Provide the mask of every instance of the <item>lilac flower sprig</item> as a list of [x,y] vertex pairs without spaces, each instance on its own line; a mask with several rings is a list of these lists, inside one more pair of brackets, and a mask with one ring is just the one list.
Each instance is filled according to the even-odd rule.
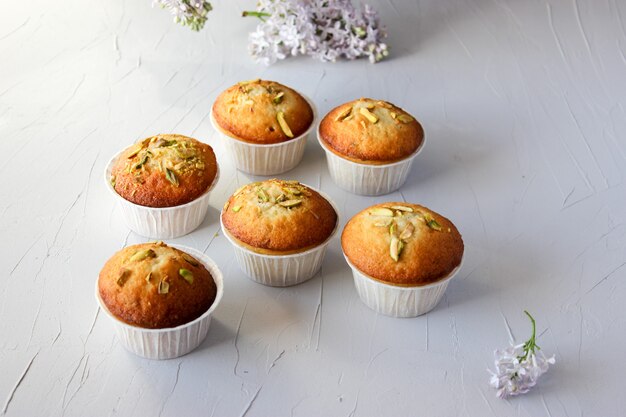
[[386,30],[380,25],[377,12],[367,4],[361,9],[357,9],[350,0],[258,0],[256,11],[245,11],[242,16],[254,16],[262,21],[249,36],[249,49],[254,59],[268,65],[291,56],[308,55],[324,62],[335,62],[338,58],[353,59],[367,57],[373,64],[387,57],[390,49],[383,41],[386,36]]
[[212,10],[212,6],[210,2],[203,0],[153,0],[153,5],[159,5],[163,8],[169,10],[174,17],[174,22],[189,26],[192,30],[197,31],[201,30],[206,22],[208,13]]
[[497,389],[496,395],[500,398],[504,398],[527,393],[537,382],[540,376],[546,372],[551,364],[555,364],[555,357],[546,358],[542,352],[535,352],[542,350],[536,343],[536,323],[534,318],[526,311],[523,312],[531,319],[532,328],[532,332],[531,336],[525,343],[517,345],[513,345],[503,350],[498,350],[494,351],[496,372],[488,371],[491,374],[490,385]]

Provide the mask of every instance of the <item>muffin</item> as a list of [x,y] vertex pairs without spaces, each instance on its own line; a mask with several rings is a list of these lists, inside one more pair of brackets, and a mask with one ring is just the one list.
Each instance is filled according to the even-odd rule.
[[362,211],[349,220],[343,231],[341,239],[342,248],[347,261],[352,268],[356,286],[361,298],[367,305],[384,314],[403,317],[415,316],[427,312],[435,306],[443,295],[449,280],[460,267],[465,247],[460,233],[450,220],[427,208],[416,204],[393,202],[375,205]]
[[257,144],[273,144],[287,141],[299,136],[306,132],[313,122],[313,110],[309,103],[299,93],[288,87],[276,82],[257,79],[241,82],[229,88],[220,94],[213,105],[213,118],[222,131],[232,137],[242,141]]
[[217,286],[207,268],[198,260],[189,254],[160,242],[129,246],[117,252],[106,263],[100,273],[98,282],[99,294],[108,311],[118,319],[128,324],[144,328],[156,329],[176,327],[194,320],[199,317],[209,309],[216,298]]
[[266,285],[281,286],[294,285],[312,277],[320,267],[327,246],[336,229],[338,222],[337,212],[327,198],[311,188],[296,181],[287,181],[272,179],[246,185],[234,193],[225,204],[221,216],[222,230],[233,246],[241,268],[253,279]]
[[336,184],[354,193],[368,195],[376,195],[385,194],[396,190],[405,182],[414,159],[424,143],[424,132],[419,122],[412,116],[402,109],[385,101],[363,98],[335,107],[321,120],[318,131],[318,139],[326,153],[330,174]]
[[206,191],[213,182],[217,174],[217,161],[212,148],[208,145],[186,136],[170,134],[160,134],[143,140],[131,146],[122,152],[112,170],[111,177],[111,183],[117,193],[126,200],[139,205],[159,208],[177,206],[193,201]]
[[219,169],[213,149],[209,145],[185,136],[170,134],[163,134],[147,138],[131,146],[113,157],[107,166],[105,172],[107,186],[120,205],[124,219],[128,227],[140,235],[156,239],[166,239],[178,237],[189,233],[198,227],[206,216],[209,203],[209,193],[219,178]]
[[104,266],[96,283],[96,298],[102,311],[111,319],[120,342],[125,348],[139,356],[152,359],[169,359],[185,355],[200,345],[208,333],[213,312],[219,304],[223,295],[223,277],[215,262],[203,253],[191,248],[180,246],[173,248],[159,242],[133,246],[117,252]]
[[292,89],[276,82],[257,79],[238,83],[221,93],[213,104],[211,112],[211,122],[220,135],[225,146],[233,158],[238,169],[256,175],[274,175],[294,168],[302,158],[307,135],[313,124],[315,116],[313,105],[299,93]]

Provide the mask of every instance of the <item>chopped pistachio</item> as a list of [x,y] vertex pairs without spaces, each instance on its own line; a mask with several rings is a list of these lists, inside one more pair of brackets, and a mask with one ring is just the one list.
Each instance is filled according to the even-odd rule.
[[404,212],[412,212],[414,211],[413,208],[406,206],[397,205],[395,206],[391,206],[392,209],[398,210]]
[[276,94],[276,95],[273,99],[274,104],[280,104],[282,101],[284,96],[284,92],[280,92]]
[[167,140],[163,138],[159,138],[154,143],[156,147],[168,147],[173,145],[177,143],[175,140]]
[[403,123],[409,123],[413,121],[414,119],[410,115],[406,114],[402,114],[398,116],[398,120],[399,120]]
[[145,152],[143,156],[140,161],[134,168],[137,169],[141,169],[143,166],[147,161],[149,157],[149,152]]
[[140,144],[129,154],[127,158],[130,159],[131,159],[137,155],[141,150],[144,147]]
[[190,284],[193,284],[193,278],[194,280],[193,274],[192,272],[186,269],[182,268],[180,269],[179,270],[179,275],[184,279]]
[[381,227],[389,227],[393,220],[390,218],[388,218],[381,221],[374,223],[374,226]]
[[116,178],[115,176],[111,176],[110,181],[111,186],[114,188],[115,188],[116,182]]
[[378,122],[378,117],[372,113],[367,108],[363,107],[359,109],[359,112],[367,119],[372,123],[374,124]]
[[414,227],[413,224],[409,223],[404,229],[400,235],[399,237],[401,240],[405,240],[410,238],[412,235],[414,231]]
[[276,203],[279,203],[284,201],[288,198],[287,197],[284,193],[281,193],[276,199]]
[[391,118],[395,120],[397,117],[397,113],[393,112],[390,112],[390,114]]
[[339,113],[335,119],[335,121],[341,121],[345,119],[350,115],[352,111],[352,107],[347,107],[347,108],[343,110]]
[[258,77],[257,79],[247,80],[238,82],[238,85],[245,85],[253,83],[257,83],[261,81]]
[[380,216],[393,217],[394,214],[393,211],[387,208],[383,207],[376,207],[372,209],[369,212],[370,215]]
[[130,276],[131,275],[131,271],[126,269],[123,269],[120,273],[120,274],[117,280],[117,284],[121,287],[124,285]]
[[240,211],[241,207],[242,206],[236,205],[238,206],[234,206],[232,210],[234,213],[235,211],[235,213]]
[[437,231],[441,231],[442,229],[441,225],[432,217],[433,216],[425,212],[424,216],[424,220],[427,226],[432,229]]
[[167,294],[169,291],[169,283],[163,279],[163,280],[160,281],[158,287],[158,294]]
[[278,203],[280,206],[287,207],[287,208],[294,207],[302,203],[302,200],[292,199],[290,200],[289,200]]
[[264,202],[268,202],[269,201],[269,197],[265,190],[261,187],[260,187],[257,192],[258,197]]
[[301,190],[296,188],[288,188],[287,191],[292,194],[297,196],[302,194]]
[[287,180],[282,182],[286,183],[284,184],[296,185],[300,185],[300,182],[296,180]]
[[389,232],[391,236],[395,236],[397,228],[397,225],[395,223],[391,223],[390,227],[389,228]]
[[173,170],[171,170],[168,168],[166,168],[165,171],[165,175],[167,180],[175,186],[178,187],[179,185],[179,181],[176,175]]
[[290,128],[285,119],[285,117],[284,112],[278,112],[277,115],[277,120],[283,132],[287,137],[291,138],[295,137],[294,136]]
[[154,258],[157,256],[155,252],[151,249],[145,249],[147,250],[142,250],[137,252],[130,257],[128,261],[135,262],[141,261],[147,258]]
[[432,219],[427,222],[428,227],[429,227],[434,230],[439,231],[441,231],[441,225],[434,219]]
[[184,260],[193,266],[199,266],[199,262],[196,259],[185,253],[182,256]]
[[392,259],[396,262],[398,262],[400,254],[403,248],[403,244],[401,240],[394,236],[392,236],[390,244],[390,255]]

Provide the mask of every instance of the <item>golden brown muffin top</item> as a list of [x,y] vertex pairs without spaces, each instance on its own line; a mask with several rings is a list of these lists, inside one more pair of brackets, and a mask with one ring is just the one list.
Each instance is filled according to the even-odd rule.
[[216,123],[223,132],[230,136],[243,141],[259,144],[271,144],[283,142],[298,137],[307,131],[313,122],[314,115],[310,104],[298,93],[292,89],[276,82],[257,79],[258,80],[244,81],[230,87],[219,95],[212,108],[213,116]]
[[342,248],[349,261],[362,272],[373,278],[390,284],[404,286],[421,286],[438,281],[446,277],[461,263],[464,247],[460,233],[448,219],[425,207],[415,204],[395,202],[390,202],[372,206],[356,214],[346,225],[342,234]]
[[171,207],[184,204],[194,200],[205,192],[212,184],[217,174],[217,161],[212,148],[206,144],[182,135],[168,134],[160,134],[143,140],[129,147],[121,153],[114,166],[111,173],[111,183],[117,193],[127,200],[139,205],[151,207]]
[[411,155],[421,146],[424,136],[423,128],[415,118],[400,108],[388,102],[366,98],[362,98],[351,102],[340,105],[329,112],[322,120],[319,127],[320,137],[330,150],[342,157],[355,162],[371,164],[385,164],[401,160]]
[[175,327],[192,321],[207,311],[215,300],[217,288],[212,276],[202,263],[187,253],[159,242],[128,246],[113,255],[106,263],[100,273],[98,284],[100,297],[109,311],[120,320],[132,325],[145,328],[166,328]]
[[258,253],[273,254],[282,254],[300,252],[319,245],[328,239],[337,225],[337,214],[331,204],[316,191],[296,181],[287,181],[273,179],[246,185],[237,190],[224,205],[222,216],[223,225],[239,244]]

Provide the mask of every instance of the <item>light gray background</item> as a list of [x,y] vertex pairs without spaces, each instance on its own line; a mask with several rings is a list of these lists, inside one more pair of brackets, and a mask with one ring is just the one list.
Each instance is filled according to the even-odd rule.
[[[626,416],[624,389],[626,331],[626,207],[626,115],[626,4],[622,1],[560,0],[376,1],[389,31],[392,58],[375,66],[363,61],[324,64],[305,58],[291,59],[268,68],[251,62],[245,40],[257,21],[238,17],[255,2],[216,0],[206,29],[199,34],[173,24],[167,12],[150,8],[150,1],[2,1],[0,18],[0,405],[11,416],[161,415],[166,416],[457,416]],[[253,178],[234,171],[208,122],[209,108],[219,92],[236,81],[259,77],[278,80],[312,97],[322,115],[338,104],[364,95],[389,100],[418,116],[429,139],[402,191],[378,198],[357,197],[332,185],[319,144],[309,141],[303,163],[283,177],[321,187],[340,207],[341,223],[366,206],[392,199],[421,203],[450,217],[461,230],[466,244],[466,263],[439,306],[429,314],[415,319],[393,319],[378,315],[360,303],[337,239],[332,242],[321,273],[303,285],[285,289],[263,287],[248,280],[236,266],[229,244],[218,231],[218,211],[229,194]],[[103,169],[111,155],[138,139],[161,131],[192,135],[215,146],[223,174],[212,196],[210,212],[199,230],[172,242],[203,250],[218,262],[226,278],[225,296],[215,315],[208,339],[192,354],[171,361],[146,361],[124,351],[93,297],[94,282],[104,261],[122,246],[147,240],[128,231],[103,183]],[[487,383],[493,348],[507,346],[510,331],[522,342],[531,330],[522,310],[528,309],[538,318],[539,344],[558,361],[532,393],[509,401],[497,399]]]

